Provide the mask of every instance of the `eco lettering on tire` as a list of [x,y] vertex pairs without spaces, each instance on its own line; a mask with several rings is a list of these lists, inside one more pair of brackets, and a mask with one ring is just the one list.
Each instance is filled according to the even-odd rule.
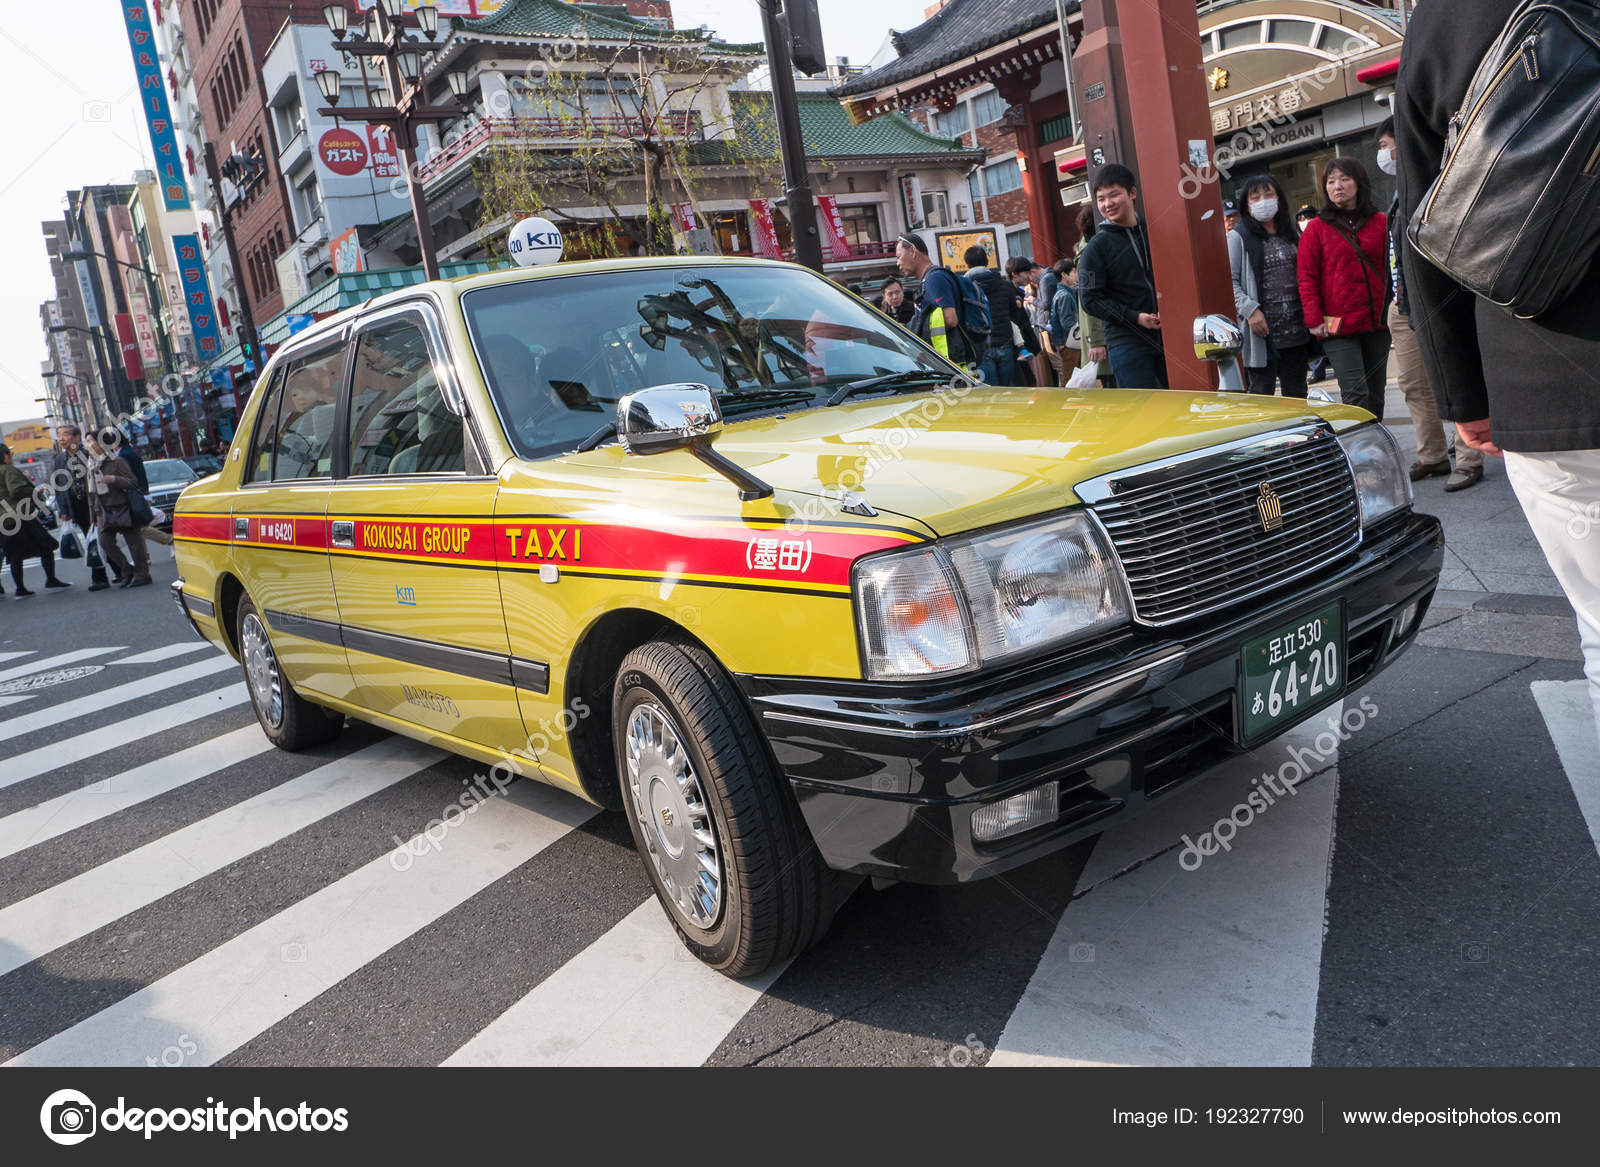
[[[815,944],[831,921],[839,881],[826,869],[788,789],[731,681],[706,649],[686,636],[667,636],[630,652],[619,669],[612,710],[618,776],[629,824],[648,876],[672,923],[691,952],[714,969],[733,977],[751,977]],[[719,916],[704,930],[686,921],[665,890],[649,857],[627,786],[627,728],[632,712],[647,701],[663,707],[683,733],[682,744],[704,789],[720,847],[724,893]]]
[[[295,752],[330,741],[339,736],[344,725],[344,715],[302,698],[274,659],[281,686],[283,711],[280,723],[274,728],[267,713],[260,708],[254,687],[249,684],[248,666],[241,660],[246,670],[247,689],[250,693],[252,707],[265,734],[275,746],[288,752]],[[248,593],[240,595],[235,628],[244,629],[247,617],[252,616],[265,625]]]

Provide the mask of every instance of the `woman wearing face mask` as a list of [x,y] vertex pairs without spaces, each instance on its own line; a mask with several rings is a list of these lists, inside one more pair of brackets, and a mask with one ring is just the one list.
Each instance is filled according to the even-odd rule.
[[1243,325],[1245,344],[1243,354],[1251,394],[1273,395],[1280,384],[1283,396],[1304,399],[1307,394],[1307,368],[1311,338],[1305,322],[1299,294],[1297,257],[1299,233],[1293,222],[1285,194],[1277,181],[1269,175],[1259,175],[1246,181],[1241,195],[1246,213],[1229,233],[1227,239],[1237,313]]
[[1370,177],[1361,161],[1345,155],[1334,159],[1325,167],[1322,184],[1327,201],[1302,234],[1298,256],[1298,277],[1305,322],[1312,335],[1320,339],[1340,385],[1342,402],[1366,409],[1382,420],[1387,361],[1392,340],[1384,318],[1389,296],[1387,217],[1372,204]]

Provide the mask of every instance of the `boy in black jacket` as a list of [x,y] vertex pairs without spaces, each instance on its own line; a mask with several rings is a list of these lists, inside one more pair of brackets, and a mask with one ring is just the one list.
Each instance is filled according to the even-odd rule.
[[1125,388],[1168,388],[1168,383],[1149,240],[1145,225],[1136,212],[1137,181],[1128,167],[1113,163],[1102,167],[1095,176],[1093,194],[1103,220],[1078,259],[1079,296],[1087,313],[1104,321],[1108,354],[1117,386]]
[[[1576,610],[1591,695],[1600,719],[1600,264],[1592,264],[1587,276],[1566,301],[1539,319],[1522,320],[1470,294],[1406,243],[1403,265],[1413,324],[1441,417],[1454,422],[1461,439],[1478,450],[1505,457],[1507,475],[1553,571]],[[1400,214],[1395,239],[1405,240],[1406,227],[1440,172],[1447,126],[1462,105],[1479,63],[1519,6],[1518,0],[1432,0],[1417,7],[1405,40],[1395,98]],[[1521,224],[1513,212],[1503,227],[1512,232]]]

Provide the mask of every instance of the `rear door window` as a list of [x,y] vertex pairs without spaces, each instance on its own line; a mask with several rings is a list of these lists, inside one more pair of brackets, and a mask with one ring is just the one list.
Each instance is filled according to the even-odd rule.
[[338,395],[344,369],[345,348],[342,344],[294,361],[286,366],[279,408],[276,454],[272,474],[274,481],[330,477]]

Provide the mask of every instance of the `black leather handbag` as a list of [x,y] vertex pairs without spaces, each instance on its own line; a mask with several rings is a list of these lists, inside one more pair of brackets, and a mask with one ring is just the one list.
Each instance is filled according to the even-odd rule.
[[154,518],[152,508],[143,492],[131,487],[127,492],[128,504],[133,527],[144,527],[150,525]]
[[1469,290],[1522,318],[1538,317],[1559,305],[1587,274],[1600,246],[1600,8],[1590,0],[1529,0],[1514,12],[1501,36],[1481,62],[1463,104],[1450,122],[1441,172],[1408,225],[1408,237],[1418,253]]

